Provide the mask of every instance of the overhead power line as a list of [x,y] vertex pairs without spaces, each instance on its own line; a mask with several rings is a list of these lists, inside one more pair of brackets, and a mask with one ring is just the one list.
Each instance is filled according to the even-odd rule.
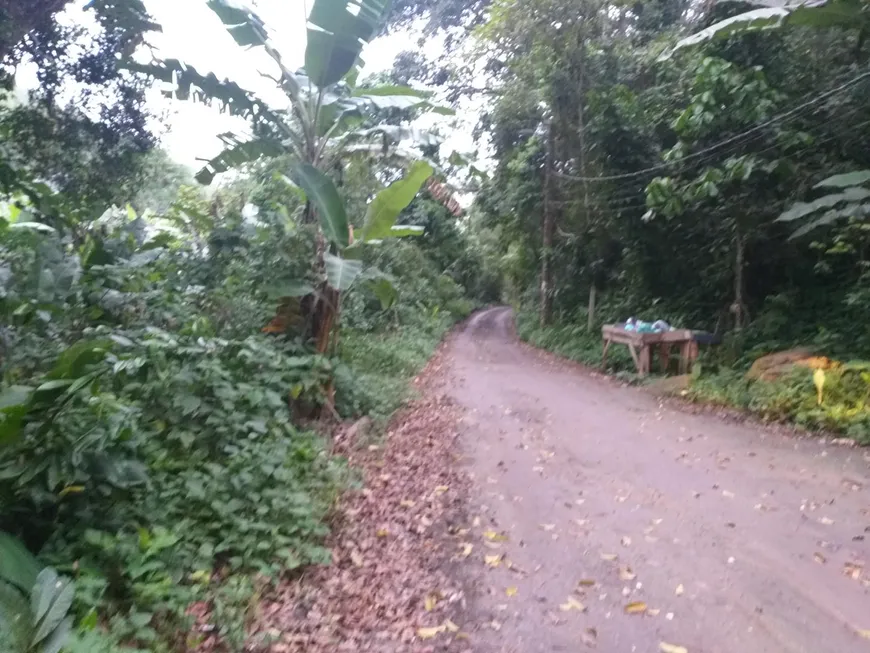
[[821,93],[814,98],[753,127],[701,150],[690,154],[674,162],[667,162],[636,171],[622,174],[587,177],[573,175],[566,173],[553,172],[559,177],[582,182],[607,182],[640,177],[670,168],[675,165],[683,164],[687,161],[696,159],[746,138],[747,136],[761,132],[768,127],[794,116],[799,115],[802,111],[846,90],[860,82],[870,77],[870,72],[865,72],[828,91]]

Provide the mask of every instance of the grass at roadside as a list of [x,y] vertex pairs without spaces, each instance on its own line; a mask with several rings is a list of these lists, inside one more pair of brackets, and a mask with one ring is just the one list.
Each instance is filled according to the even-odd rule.
[[344,330],[341,358],[346,364],[350,373],[342,386],[343,376],[339,381],[340,410],[345,414],[368,415],[383,422],[410,397],[412,389],[409,383],[424,366],[446,333],[461,316],[441,313],[436,315],[423,318],[416,324],[402,326],[383,333],[371,333],[350,329]]
[[[600,366],[603,348],[600,330],[596,329],[589,333],[585,324],[559,323],[542,329],[536,314],[526,311],[518,311],[516,320],[518,337],[534,346],[554,353],[565,358],[590,366]],[[633,376],[634,364],[626,347],[612,347],[608,353],[607,370],[621,375]]]

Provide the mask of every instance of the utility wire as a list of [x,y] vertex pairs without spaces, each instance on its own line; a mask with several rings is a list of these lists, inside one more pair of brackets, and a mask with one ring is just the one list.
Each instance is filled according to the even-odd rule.
[[[612,193],[606,193],[607,198],[615,202],[635,197],[645,190],[645,183],[642,185],[626,184],[615,187]],[[810,144],[796,150],[791,150],[787,155],[793,157],[817,148],[821,145],[844,135],[843,133],[838,133],[833,136],[814,141]],[[865,107],[859,106],[827,123],[827,125],[840,124],[858,113],[866,111]],[[751,154],[760,155],[778,149],[788,150],[789,146],[779,143],[775,143],[761,150],[747,152]],[[673,171],[673,175],[696,166],[690,166],[682,169]],[[812,135],[816,140],[820,137],[808,129],[803,131]],[[715,156],[705,157],[704,161],[713,160]],[[849,125],[850,129],[855,129],[856,125]],[[561,176],[558,172],[553,174]],[[864,122],[858,126],[863,126]]]
[[[646,201],[626,204],[622,204],[618,202],[614,202],[594,203],[591,212],[598,215],[617,215],[623,212],[640,208],[647,208]],[[792,153],[793,156],[814,149],[826,143],[843,137],[845,133],[841,132],[824,138],[813,143]],[[855,129],[861,128],[870,124],[870,119],[869,119],[851,127]],[[768,151],[776,149],[782,146],[774,145],[753,154],[761,154]],[[561,203],[564,204],[578,201],[580,200],[572,200]]]
[[811,100],[801,104],[794,108],[757,125],[741,133],[723,140],[699,151],[688,155],[673,163],[668,162],[649,167],[645,169],[629,173],[591,177],[583,177],[565,173],[553,172],[556,176],[574,181],[589,182],[599,182],[614,181],[638,177],[666,169],[677,163],[683,163],[690,159],[694,159],[741,140],[752,134],[758,133],[770,126],[794,116],[799,115],[804,110],[848,89],[861,81],[870,77],[870,72],[865,72],[838,86],[817,96]]

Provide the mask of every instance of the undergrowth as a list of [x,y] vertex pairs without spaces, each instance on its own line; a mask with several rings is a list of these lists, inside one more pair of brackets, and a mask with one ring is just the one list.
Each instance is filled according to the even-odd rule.
[[734,408],[748,412],[766,421],[792,423],[810,430],[844,435],[863,445],[870,445],[870,363],[851,363],[824,370],[824,380],[820,397],[815,383],[813,370],[797,367],[781,377],[773,380],[747,379],[741,370],[725,369],[709,374],[698,374],[692,381],[684,396],[691,401]]

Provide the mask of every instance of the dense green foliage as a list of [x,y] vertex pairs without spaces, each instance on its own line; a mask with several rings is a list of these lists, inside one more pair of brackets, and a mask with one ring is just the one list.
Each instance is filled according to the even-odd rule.
[[[24,221],[13,205],[3,228],[3,391],[0,398],[4,419],[0,427],[0,530],[10,531],[76,583],[74,612],[81,617],[93,609],[115,638],[155,650],[172,643],[184,628],[186,607],[198,600],[228,612],[219,629],[228,642],[242,641],[247,604],[255,589],[250,573],[267,580],[303,565],[330,561],[321,545],[330,506],[344,474],[341,463],[328,455],[322,438],[298,425],[329,398],[325,390],[334,382],[337,409],[348,416],[364,413],[388,416],[407,395],[407,385],[450,324],[472,310],[462,288],[416,245],[397,243],[370,253],[381,274],[395,279],[396,297],[386,306],[366,284],[347,294],[344,314],[347,327],[335,356],[317,355],[291,323],[275,336],[259,333],[275,314],[274,286],[282,271],[291,278],[315,248],[312,227],[288,219],[300,202],[275,193],[268,174],[253,170],[246,181],[219,193],[226,213],[217,217],[195,189],[182,187],[174,204],[162,215],[137,216],[133,210],[112,209],[95,221],[74,224],[77,233],[47,230]],[[262,209],[253,223],[231,209],[256,198],[264,208],[282,202],[283,212]],[[248,588],[222,600],[229,582]]]
[[[464,284],[479,290],[471,244],[454,215],[422,187],[438,165],[437,141],[404,123],[432,107],[425,93],[388,84],[380,87],[343,79],[357,58],[337,59],[317,35],[305,64],[321,88],[302,91],[296,74],[279,66],[294,112],[280,119],[257,100],[243,96],[260,143],[278,144],[257,149],[237,141],[198,178],[205,182],[233,166],[237,174],[208,193],[152,143],[131,143],[128,132],[42,97],[25,104],[0,102],[0,511],[0,639],[4,652],[185,650],[212,636],[233,652],[246,645],[246,627],[265,588],[305,565],[331,563],[325,543],[332,506],[350,473],[330,451],[327,426],[317,422],[368,415],[384,420],[409,396],[410,383],[448,328],[473,308]],[[256,16],[245,12],[252,33],[240,34],[235,6],[211,2],[238,42],[273,48]],[[382,153],[387,138],[397,142],[412,134],[433,145],[430,162],[409,151]],[[339,8],[317,4],[311,19],[329,26]],[[211,632],[193,628],[194,613],[214,626]],[[3,564],[13,553],[32,573]],[[379,14],[366,12],[363,18],[376,27]],[[217,100],[229,84],[212,89]]]
[[[471,235],[484,259],[486,272],[500,277],[507,299],[521,308],[520,333],[531,341],[587,363],[600,361],[599,326],[632,316],[721,333],[727,339],[707,373],[719,367],[745,371],[755,356],[800,344],[841,360],[869,358],[866,240],[870,75],[866,54],[867,4],[837,0],[783,8],[777,3],[719,3],[700,8],[678,0],[652,0],[627,5],[585,0],[497,0],[487,5],[488,20],[461,19],[477,69],[488,73],[490,98],[476,131],[492,149],[493,173],[480,189],[470,215]],[[436,62],[419,62],[419,55],[406,55],[396,63],[400,73],[430,79]],[[461,83],[465,58],[439,63],[445,89]],[[837,420],[804,420],[794,410],[776,415],[828,428]],[[431,11],[429,2],[403,4],[403,14]],[[804,373],[803,399],[816,401],[809,373]],[[442,29],[456,35],[456,18],[443,20]],[[748,10],[756,12],[725,23],[718,22]]]
[[[516,305],[521,337],[588,365],[601,360],[600,324],[633,316],[719,332],[724,344],[704,354],[687,396],[742,408],[763,416],[870,440],[870,373],[862,362],[829,365],[821,378],[800,367],[772,382],[747,380],[743,373],[760,354],[801,343],[840,361],[870,358],[868,240],[870,80],[865,51],[866,6],[835,0],[802,8],[770,8],[765,31],[747,30],[744,18],[720,24],[748,6],[724,3],[700,9],[681,0],[643,0],[630,6],[588,0],[404,1],[395,5],[386,31],[427,17],[426,30],[443,35],[448,57],[435,63],[405,52],[390,74],[359,80],[360,49],[383,28],[389,5],[379,0],[313,2],[304,68],[290,71],[258,14],[233,1],[208,1],[238,45],[268,54],[287,105],[277,109],[235,83],[168,59],[143,65],[127,58],[150,26],[146,15],[95,2],[101,35],[87,48],[71,47],[78,33],[43,14],[38,25],[22,20],[0,37],[1,64],[29,57],[38,65],[41,86],[29,103],[0,99],[0,640],[3,651],[180,650],[200,642],[193,614],[210,621],[227,650],[241,650],[257,597],[286,573],[330,560],[324,542],[334,501],[351,472],[331,452],[321,422],[368,415],[383,421],[410,395],[411,382],[450,325],[468,315],[476,304],[504,299]],[[158,149],[144,126],[141,79],[131,69],[173,85],[175,99],[207,102],[249,120],[252,137],[222,134],[228,147],[194,176],[208,191]],[[413,121],[425,114],[451,114],[430,91],[406,85],[416,79],[437,85],[449,98],[488,97],[476,129],[493,159],[489,179]],[[64,77],[101,88],[104,94],[61,104]],[[477,193],[468,217],[460,214],[447,181]],[[630,357],[616,349],[610,369],[630,374]],[[468,62],[487,79],[469,80]]]

